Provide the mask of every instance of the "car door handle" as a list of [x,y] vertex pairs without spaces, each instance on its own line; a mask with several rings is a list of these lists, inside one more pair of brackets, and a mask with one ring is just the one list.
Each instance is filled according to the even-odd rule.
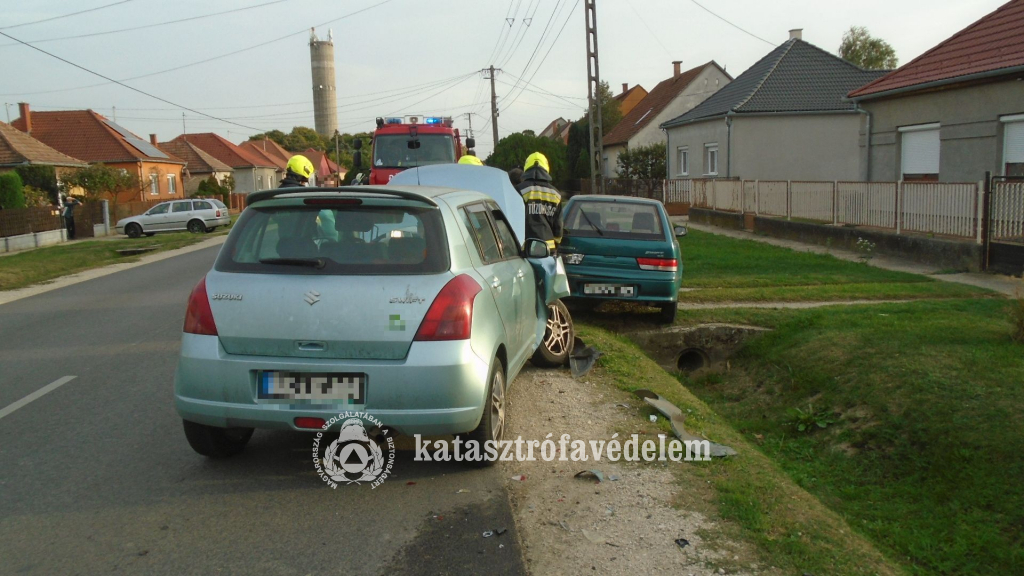
[[499,279],[500,278],[494,277],[491,282],[491,287],[496,290],[499,291],[501,290],[501,283]]
[[524,278],[524,273],[522,269],[519,269],[517,272],[516,277],[521,279]]

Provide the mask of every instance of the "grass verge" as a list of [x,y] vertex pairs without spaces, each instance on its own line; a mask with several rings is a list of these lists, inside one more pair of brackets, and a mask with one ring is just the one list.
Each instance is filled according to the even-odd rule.
[[83,241],[41,248],[7,256],[0,257],[0,290],[12,290],[47,281],[60,277],[111,264],[136,261],[143,256],[121,256],[116,251],[122,249],[156,246],[156,250],[143,255],[181,248],[203,241],[222,233],[219,231],[211,234],[170,233],[135,239],[123,238],[112,240]]
[[929,281],[886,283],[876,282],[762,287],[754,288],[711,288],[680,292],[678,301],[684,303],[750,302],[813,302],[851,300],[888,300],[911,299],[958,298],[1000,296],[994,292],[973,286],[925,279]]
[[[800,310],[716,310],[680,311],[682,323],[737,322],[773,327],[774,331],[750,342],[730,363],[730,371],[682,381],[778,464],[793,479],[912,574],[1024,574],[1024,387],[1024,346],[1013,341],[1008,300],[972,299]],[[798,432],[796,408],[819,417],[825,428],[812,425],[809,432]]]
[[791,573],[842,574],[900,574],[899,568],[888,560],[867,540],[851,530],[840,517],[794,483],[773,463],[705,404],[623,337],[593,326],[577,324],[578,333],[589,343],[606,352],[597,369],[625,391],[647,388],[660,394],[687,412],[690,429],[739,450],[739,456],[725,460],[684,464],[703,481],[713,485],[717,495],[714,503],[721,517],[732,522],[743,538],[754,543],[766,562]]

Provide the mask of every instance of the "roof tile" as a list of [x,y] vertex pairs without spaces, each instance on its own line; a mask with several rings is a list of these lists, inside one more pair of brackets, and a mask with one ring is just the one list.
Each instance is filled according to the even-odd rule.
[[25,164],[35,164],[76,167],[85,167],[88,163],[66,155],[48,146],[42,142],[8,124],[0,122],[0,166],[5,166]]
[[233,168],[252,168],[257,167],[278,168],[275,164],[263,157],[240,147],[214,133],[198,133],[196,134],[184,134],[175,138],[172,142],[177,141],[188,141],[215,158]]

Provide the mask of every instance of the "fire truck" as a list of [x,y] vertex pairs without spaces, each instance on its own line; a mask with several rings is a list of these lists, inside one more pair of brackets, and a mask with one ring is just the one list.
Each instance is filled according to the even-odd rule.
[[[467,151],[475,146],[474,138],[467,138],[464,147],[458,129],[453,128],[451,117],[407,116],[399,117],[376,118],[376,129],[373,133],[368,184],[387,184],[394,175],[405,169],[433,164],[456,163]],[[361,163],[361,153],[353,159],[358,167]],[[355,147],[360,148],[362,143],[356,140]]]

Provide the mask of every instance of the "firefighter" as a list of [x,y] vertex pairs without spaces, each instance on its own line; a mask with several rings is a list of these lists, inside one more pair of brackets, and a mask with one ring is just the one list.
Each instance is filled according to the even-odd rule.
[[544,240],[553,254],[561,240],[562,228],[560,220],[561,202],[561,194],[552,184],[548,159],[540,152],[534,152],[527,157],[523,170],[522,181],[515,187],[521,195],[526,205],[526,237]]
[[279,188],[296,187],[304,187],[308,185],[308,181],[315,171],[313,164],[308,158],[302,155],[294,155],[289,159],[286,169],[287,170],[285,178],[280,183]]
[[466,154],[459,159],[458,164],[474,165],[479,166],[483,166],[483,164],[475,155]]

